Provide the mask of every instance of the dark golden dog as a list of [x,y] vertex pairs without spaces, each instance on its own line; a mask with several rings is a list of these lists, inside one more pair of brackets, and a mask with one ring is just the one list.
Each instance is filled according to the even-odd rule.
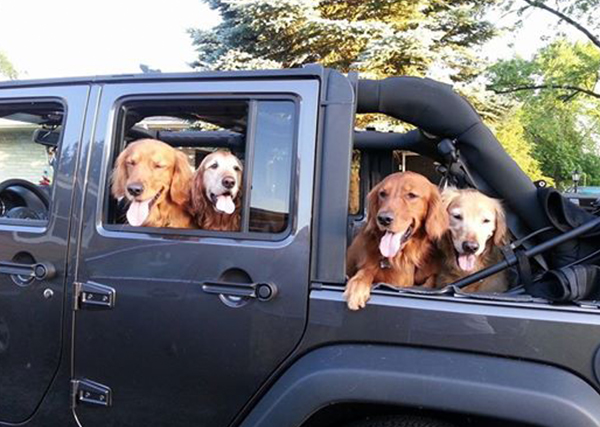
[[438,188],[423,176],[412,172],[390,174],[368,194],[368,210],[367,223],[354,240],[348,251],[347,260],[349,280],[344,294],[349,308],[354,311],[364,307],[370,296],[372,284],[381,282],[398,287],[404,287],[416,285],[434,286],[438,267],[433,258],[436,241],[442,237],[448,226],[448,216],[442,204]]
[[123,152],[118,156],[112,176],[112,193],[117,199],[125,198],[128,202],[126,217],[129,224],[135,226],[187,228],[194,228],[192,218],[188,213],[186,208],[189,202],[189,188],[192,175],[191,168],[186,157],[183,153],[160,141],[151,139],[142,139],[129,144]]

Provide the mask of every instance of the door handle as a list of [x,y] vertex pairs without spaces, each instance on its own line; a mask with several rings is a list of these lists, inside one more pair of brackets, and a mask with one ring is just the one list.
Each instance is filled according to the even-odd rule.
[[40,281],[52,279],[56,276],[56,269],[52,263],[48,262],[43,262],[31,264],[26,264],[4,261],[0,261],[0,274],[3,274],[13,276],[19,276],[37,280]]
[[271,300],[277,295],[278,290],[275,284],[265,282],[253,283],[241,283],[222,281],[204,281],[202,285],[203,291],[210,294],[214,294],[232,296],[246,298],[254,298],[264,302]]

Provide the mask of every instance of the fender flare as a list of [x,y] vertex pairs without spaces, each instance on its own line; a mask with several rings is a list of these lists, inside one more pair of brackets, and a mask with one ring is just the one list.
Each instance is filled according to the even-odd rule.
[[348,345],[326,346],[306,354],[286,370],[255,406],[241,424],[241,427],[276,426],[281,427],[296,427],[321,408],[330,404],[354,402],[398,405],[500,418],[509,421],[523,422],[551,427],[578,426],[600,426],[600,395],[587,383],[575,375],[559,368],[532,362],[439,350],[377,345]]

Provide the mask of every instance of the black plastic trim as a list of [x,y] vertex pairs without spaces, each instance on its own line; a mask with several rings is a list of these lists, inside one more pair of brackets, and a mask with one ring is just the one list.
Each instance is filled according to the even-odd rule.
[[340,345],[320,348],[304,356],[282,375],[242,423],[240,427],[270,426],[295,427],[321,408],[334,403],[373,403],[404,406],[498,418],[502,420],[552,427],[576,426],[580,427],[600,425],[600,396],[591,386],[575,375],[555,367],[530,362],[437,350],[402,347],[367,345]]
[[142,83],[162,81],[183,81],[206,80],[227,80],[242,79],[246,80],[261,79],[284,79],[321,78],[324,72],[324,68],[317,64],[309,64],[301,68],[268,70],[213,71],[181,73],[145,73],[79,77],[21,80],[12,80],[0,82],[0,89],[7,88],[36,87],[93,84],[112,83]]

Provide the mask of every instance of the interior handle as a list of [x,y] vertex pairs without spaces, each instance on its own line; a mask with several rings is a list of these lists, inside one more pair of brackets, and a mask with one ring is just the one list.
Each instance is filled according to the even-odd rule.
[[52,263],[48,262],[43,262],[31,264],[25,264],[6,261],[0,261],[0,274],[6,274],[4,275],[27,277],[40,281],[52,279],[56,276],[56,269]]
[[266,282],[252,283],[241,283],[222,281],[204,281],[202,287],[203,291],[210,294],[214,294],[248,298],[254,298],[264,302],[271,300],[276,296],[278,290],[275,284]]

